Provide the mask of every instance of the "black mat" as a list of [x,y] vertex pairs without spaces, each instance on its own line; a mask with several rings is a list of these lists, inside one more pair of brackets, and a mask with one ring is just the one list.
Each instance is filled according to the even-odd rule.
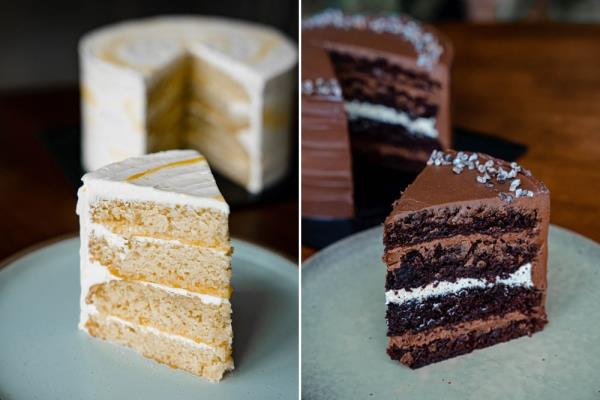
[[[328,219],[302,218],[302,243],[310,247],[321,248],[351,234],[374,226],[382,223],[391,210],[392,203],[399,197],[401,192],[414,180],[417,174],[401,172],[379,167],[370,166],[366,168],[362,166],[355,168],[355,199],[356,215],[354,219]],[[486,153],[495,157],[514,162],[528,151],[525,145],[490,135],[469,130],[455,126],[454,131],[454,149],[460,150]]]
[[[38,133],[39,138],[47,147],[50,153],[61,167],[63,171],[75,190],[81,186],[81,177],[85,172],[81,163],[81,140],[80,129],[76,127],[67,127]],[[252,194],[218,173],[214,173],[219,189],[233,210],[249,206],[297,198],[298,187],[297,168],[295,166],[284,180],[259,194]],[[292,165],[297,166],[296,158],[292,156]]]

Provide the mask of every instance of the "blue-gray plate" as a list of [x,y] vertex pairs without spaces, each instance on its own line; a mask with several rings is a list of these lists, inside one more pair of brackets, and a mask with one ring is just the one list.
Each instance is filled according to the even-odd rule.
[[302,391],[304,399],[417,399],[421,400],[480,399],[600,399],[600,245],[564,229],[552,226],[549,235],[549,288],[547,306],[549,323],[542,332],[414,370],[389,359],[386,353],[386,334],[384,296],[384,266],[381,259],[383,251],[381,226],[342,240],[312,257],[302,268]]
[[293,263],[267,250],[240,240],[234,240],[233,275],[233,293],[234,354],[236,369],[216,385],[190,374],[155,363],[140,356],[132,350],[89,337],[77,329],[79,301],[79,239],[68,239],[28,252],[0,269],[0,399],[199,399],[288,399],[298,397],[298,271]]

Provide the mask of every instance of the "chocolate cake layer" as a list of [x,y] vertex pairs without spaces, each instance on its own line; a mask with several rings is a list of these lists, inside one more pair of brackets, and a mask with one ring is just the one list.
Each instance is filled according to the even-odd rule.
[[484,318],[494,315],[501,316],[511,312],[518,311],[526,315],[530,315],[542,305],[543,292],[537,289],[520,286],[510,286],[502,284],[498,284],[488,288],[481,288],[465,289],[457,293],[440,296],[432,296],[420,301],[409,301],[401,304],[391,303],[387,305],[386,317],[388,328],[388,336],[397,336],[409,332],[419,332],[439,326]]
[[[382,176],[390,177],[390,172],[402,172],[407,174],[400,178],[403,182],[408,180],[403,177],[418,173],[422,168],[423,164],[423,160],[427,158],[427,151],[422,150],[399,147],[382,143],[375,143],[357,138],[352,142],[353,146],[361,147],[361,152],[354,152],[353,161],[354,164],[362,163],[372,166],[379,166],[383,169],[385,169],[385,173],[375,178],[378,182]],[[407,184],[401,186],[395,185],[399,189],[395,191],[394,196],[387,201],[386,208],[392,209],[390,205]],[[365,195],[375,196],[374,194],[366,193]],[[358,174],[355,167],[355,176]]]
[[397,124],[393,124],[366,118],[357,117],[353,118],[348,121],[352,146],[354,151],[360,152],[361,148],[355,144],[355,140],[363,140],[366,142],[379,143],[383,143],[411,149],[411,151],[417,151],[421,149],[429,155],[434,150],[440,148],[439,142],[436,140],[417,132],[409,132],[404,125]]
[[475,330],[469,332],[452,339],[441,339],[433,341],[425,345],[410,347],[398,347],[393,344],[386,350],[390,357],[412,368],[418,368],[436,362],[472,352],[473,350],[480,349],[527,335],[531,335],[536,332],[541,331],[547,322],[545,318],[540,318],[534,317],[530,319],[518,321],[512,321],[503,327],[489,331],[480,332]]
[[391,124],[363,118],[353,118],[348,121],[350,134],[354,162],[362,162],[356,158],[361,158],[370,163],[397,170],[416,171],[420,170],[427,159],[431,151],[440,147],[439,141],[420,134],[408,132],[404,125]]
[[402,68],[398,66],[398,75],[394,75],[377,65],[384,64],[391,66],[388,62],[381,58],[372,61],[361,58],[362,64],[369,64],[354,68],[352,64],[339,64],[333,56],[333,65],[336,71],[336,76],[342,89],[343,97],[346,102],[355,101],[375,105],[380,105],[406,113],[411,119],[422,118],[433,118],[437,116],[439,106],[431,94],[436,88],[435,84],[425,88],[424,85],[412,85],[414,76],[404,74]]
[[483,205],[476,207],[467,206],[465,207],[457,206],[443,207],[414,212],[393,220],[388,218],[384,226],[384,243],[386,252],[397,246],[403,246],[430,241],[435,239],[459,235],[467,235],[475,233],[481,233],[497,237],[503,233],[521,231],[532,229],[540,222],[536,209],[524,207],[514,207],[508,206],[500,208]]
[[368,57],[358,54],[353,54],[334,49],[328,51],[337,75],[340,79],[349,78],[355,76],[361,79],[366,78],[370,81],[375,80],[383,84],[391,87],[412,88],[430,92],[442,88],[439,82],[430,78],[428,74],[423,72],[419,72],[409,69],[380,56]]
[[539,246],[533,239],[517,238],[510,241],[488,237],[472,241],[463,238],[445,245],[439,242],[430,246],[424,246],[418,247],[403,254],[393,269],[387,271],[385,290],[393,290],[409,288],[416,288],[437,281],[445,281],[454,282],[460,278],[470,278],[483,279],[493,283],[497,278],[505,279],[521,266],[534,260],[538,256]]

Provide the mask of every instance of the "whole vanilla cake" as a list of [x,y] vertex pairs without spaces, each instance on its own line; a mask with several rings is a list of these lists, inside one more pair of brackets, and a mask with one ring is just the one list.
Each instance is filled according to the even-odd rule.
[[448,148],[451,141],[449,100],[451,45],[440,33],[405,16],[381,16],[349,15],[337,10],[328,10],[302,21],[302,217],[324,218],[352,218],[355,214],[356,176],[365,165],[382,165],[396,170],[417,171],[423,168],[432,150]]
[[80,42],[81,83],[83,123],[83,162],[86,170],[93,170],[110,163],[156,151],[180,148],[193,148],[202,152],[217,171],[254,193],[274,183],[286,173],[289,156],[292,110],[297,79],[294,69],[297,58],[297,48],[286,38],[272,28],[240,21],[205,17],[157,17],[108,26],[85,35]]
[[413,368],[419,367],[540,331],[547,322],[545,307],[547,280],[547,241],[550,203],[549,190],[527,170],[516,163],[509,163],[484,154],[448,151],[434,151],[426,167],[396,203],[384,226],[384,260],[387,265],[386,294],[387,311],[386,315],[389,340],[388,355]]
[[220,380],[226,371],[233,369],[230,288],[232,250],[228,230],[229,207],[219,192],[205,158],[193,150],[179,151],[174,150],[128,159],[108,165],[85,175],[78,196],[77,212],[80,218],[81,258],[81,311],[79,327],[90,335],[133,348],[146,357],[215,381]]

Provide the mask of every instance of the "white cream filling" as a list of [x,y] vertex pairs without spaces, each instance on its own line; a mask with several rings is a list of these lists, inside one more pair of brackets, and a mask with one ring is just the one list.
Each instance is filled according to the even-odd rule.
[[458,279],[454,282],[443,281],[426,285],[419,288],[411,289],[390,290],[386,292],[386,304],[392,303],[401,304],[411,301],[422,301],[430,297],[437,296],[441,296],[460,292],[461,290],[479,288],[488,288],[500,284],[511,286],[533,287],[533,283],[531,275],[532,264],[528,263],[523,265],[517,270],[504,279],[498,277],[493,283],[483,279],[465,278]]
[[158,336],[165,337],[169,339],[180,343],[186,345],[205,350],[214,350],[214,348],[208,344],[202,343],[197,342],[189,338],[165,332],[150,326],[145,326],[137,324],[134,324],[129,321],[111,315],[107,317],[107,320],[129,327],[133,328],[144,333],[149,333]]
[[[136,324],[118,317],[110,315],[105,318],[109,321],[133,328],[144,333],[149,333],[158,336],[167,338],[170,340],[176,341],[182,344],[205,350],[210,350],[214,352],[215,348],[205,343],[200,343],[185,337],[165,332],[153,327]],[[86,319],[91,316],[100,314],[93,305],[88,312]],[[80,328],[88,332],[84,325],[80,325]]]
[[122,251],[128,251],[127,243],[126,239],[120,235],[115,234],[103,225],[89,222],[87,224],[87,232],[81,232],[87,235],[93,234],[94,236],[103,238],[111,245],[117,248]]
[[386,106],[360,102],[358,101],[345,102],[345,109],[350,119],[359,118],[365,118],[383,122],[385,123],[404,126],[411,134],[420,134],[432,138],[438,138],[438,132],[435,126],[436,122],[436,118],[421,118],[411,119],[408,114]]
[[[103,225],[90,222],[88,222],[88,232],[93,234],[98,237],[106,239],[108,243],[118,248],[122,253],[120,256],[122,259],[129,250],[128,242],[123,236],[116,234]],[[171,244],[185,246],[193,246],[184,243],[176,239],[166,239],[151,237],[134,235],[128,241],[151,242],[163,245],[166,244]],[[214,254],[225,255],[228,251],[217,248],[210,248],[206,247],[205,250],[214,253]]]

